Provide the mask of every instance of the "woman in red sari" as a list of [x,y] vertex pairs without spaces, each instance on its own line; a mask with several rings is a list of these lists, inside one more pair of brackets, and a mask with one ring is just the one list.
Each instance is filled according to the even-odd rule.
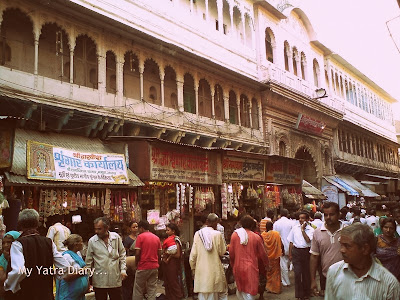
[[280,257],[282,254],[282,245],[281,238],[279,232],[273,230],[273,226],[272,222],[267,222],[266,227],[267,231],[262,233],[262,235],[267,252],[270,267],[267,271],[267,281],[266,288],[267,292],[276,294],[280,294],[282,289],[281,282]]
[[182,254],[182,245],[179,236],[180,232],[176,224],[171,223],[166,226],[166,231],[168,238],[164,241],[162,246],[163,250],[163,273],[166,297],[169,300],[171,300],[187,298],[186,280],[183,267]]

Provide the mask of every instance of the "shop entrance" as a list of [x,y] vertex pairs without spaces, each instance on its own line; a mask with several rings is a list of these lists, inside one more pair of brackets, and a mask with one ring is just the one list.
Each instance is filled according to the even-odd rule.
[[303,178],[311,184],[315,186],[317,185],[317,173],[314,160],[313,159],[309,151],[306,147],[303,146],[297,150],[296,155],[295,153],[295,158],[305,160],[304,164],[303,173]]

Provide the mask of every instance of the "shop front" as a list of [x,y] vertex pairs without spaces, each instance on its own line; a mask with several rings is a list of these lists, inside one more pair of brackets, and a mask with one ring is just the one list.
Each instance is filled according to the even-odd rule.
[[245,214],[249,214],[261,217],[265,215],[264,202],[265,166],[265,155],[252,154],[231,150],[224,150],[222,156],[222,176],[221,199],[222,210],[221,212],[222,224],[225,228],[225,237],[228,241],[234,230],[236,224],[241,216]]
[[209,213],[214,212],[218,214],[221,210],[220,204],[221,174],[221,163],[220,154],[214,151],[196,146],[180,145],[156,139],[142,138],[136,138],[128,142],[129,155],[132,169],[146,184],[139,191],[139,203],[144,217],[159,230],[165,229],[165,224],[171,222],[177,223],[181,229],[181,237],[183,242],[192,244],[194,232],[201,227],[205,216]]
[[265,177],[266,183],[265,187],[266,195],[265,193],[266,207],[269,208],[285,208],[291,211],[295,211],[303,207],[305,203],[303,196],[303,160],[279,156],[269,156],[266,162],[266,173]]
[[103,144],[100,140],[62,134],[48,133],[19,129],[15,129],[12,144],[12,153],[9,165],[2,168],[1,172],[3,177],[4,193],[10,208],[3,210],[7,230],[17,229],[17,219],[19,211],[24,208],[33,208],[38,211],[45,224],[51,225],[52,219],[57,215],[63,215],[66,224],[76,233],[81,234],[85,241],[94,234],[93,227],[93,219],[100,216],[108,216],[113,222],[114,230],[122,229],[122,223],[130,220],[140,214],[139,207],[137,203],[137,186],[144,185],[134,173],[129,170],[123,144]]

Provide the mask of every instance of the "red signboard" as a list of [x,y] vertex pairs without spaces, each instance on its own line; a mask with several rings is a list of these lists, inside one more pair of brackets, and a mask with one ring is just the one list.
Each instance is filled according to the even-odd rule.
[[326,124],[321,121],[317,120],[314,119],[308,116],[301,114],[299,114],[298,119],[296,124],[296,128],[303,131],[311,133],[317,135],[322,135],[323,130],[326,126]]
[[178,146],[170,145],[162,147],[151,144],[150,161],[150,179],[156,181],[184,182],[206,184],[222,184],[221,173],[221,162],[218,154],[208,151],[193,149],[184,149]]
[[290,160],[290,159],[282,157],[269,157],[267,161],[266,170],[266,182],[270,183],[289,184],[302,184],[303,176],[302,163],[299,161]]

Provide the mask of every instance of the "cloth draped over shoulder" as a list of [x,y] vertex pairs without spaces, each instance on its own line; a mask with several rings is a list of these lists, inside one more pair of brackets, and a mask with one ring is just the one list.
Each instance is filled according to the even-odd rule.
[[[58,280],[56,282],[56,300],[85,300],[85,293],[87,289],[88,285],[88,277],[86,274],[85,276],[81,276],[72,281]],[[70,250],[66,250],[68,251],[63,252],[63,255],[68,254],[72,257],[77,264],[82,268],[86,266],[86,264],[82,258],[76,253]]]
[[213,246],[213,243],[209,229],[209,227],[206,227],[199,230],[199,236],[204,246],[207,251],[211,251]]
[[245,229],[243,228],[239,228],[235,230],[235,231],[239,237],[240,240],[240,244],[243,245],[247,245],[248,243],[248,235]]

